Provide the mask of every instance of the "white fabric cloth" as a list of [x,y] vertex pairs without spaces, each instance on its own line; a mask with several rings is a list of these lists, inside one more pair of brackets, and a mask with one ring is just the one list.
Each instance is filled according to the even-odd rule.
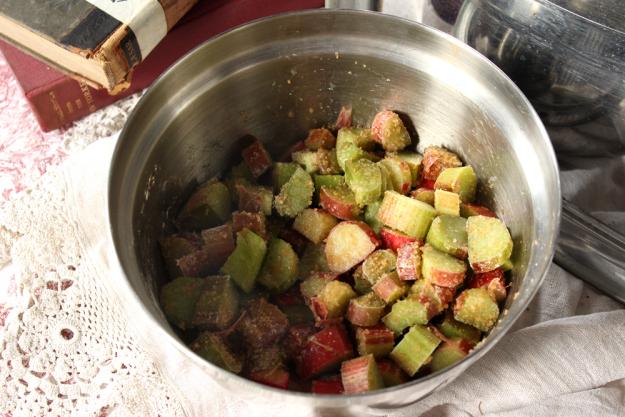
[[[308,410],[285,410],[277,400],[274,407],[268,408],[240,401],[236,393],[228,393],[212,382],[197,383],[200,373],[191,363],[176,363],[167,344],[149,343],[154,337],[134,322],[131,305],[117,293],[120,278],[110,271],[106,257],[109,247],[104,203],[108,168],[115,139],[106,139],[95,143],[69,159],[63,167],[47,173],[39,188],[10,204],[0,215],[0,231],[16,237],[9,248],[19,301],[11,307],[0,337],[0,382],[0,410],[10,410],[13,417],[47,415],[183,416],[195,417],[284,416],[309,415]],[[585,416],[625,416],[625,311],[622,305],[596,292],[554,264],[540,291],[513,329],[498,345],[451,384],[414,405],[388,416]],[[61,332],[62,328],[71,330],[74,336],[69,340]],[[73,284],[64,290],[64,280]]]

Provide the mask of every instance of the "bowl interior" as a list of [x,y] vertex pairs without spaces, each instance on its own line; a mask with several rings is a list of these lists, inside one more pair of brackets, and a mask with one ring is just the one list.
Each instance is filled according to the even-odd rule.
[[[377,14],[342,11],[317,11],[274,17],[228,33],[196,49],[162,77],[139,103],[120,138],[111,170],[109,202],[111,229],[119,261],[130,285],[149,317],[171,331],[158,306],[158,287],[165,279],[156,239],[171,230],[170,221],[194,183],[219,175],[239,157],[243,136],[251,134],[263,141],[274,157],[282,156],[293,143],[304,138],[308,129],[333,123],[342,105],[353,105],[355,125],[368,126],[374,114],[381,109],[394,109],[406,115],[418,134],[418,150],[433,144],[447,146],[474,167],[480,179],[482,202],[492,206],[509,227],[515,243],[512,288],[505,314],[482,349],[495,342],[527,304],[538,287],[551,258],[559,213],[559,189],[555,159],[543,128],[529,104],[507,78],[490,63],[449,36],[409,22]],[[424,392],[414,390],[401,401],[413,401]]]

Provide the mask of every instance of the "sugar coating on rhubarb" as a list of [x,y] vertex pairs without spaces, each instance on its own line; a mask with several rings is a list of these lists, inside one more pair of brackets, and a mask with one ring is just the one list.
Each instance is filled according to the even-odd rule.
[[460,197],[457,193],[437,189],[434,193],[434,206],[438,214],[441,215],[460,216],[460,208],[461,202]]
[[499,309],[497,303],[493,300],[488,292],[486,288],[474,288],[465,290],[457,297],[454,306],[454,318],[458,321],[467,324],[485,332],[489,331],[495,324],[499,316]]
[[160,296],[160,304],[167,319],[181,329],[185,330],[190,327],[198,298],[199,299],[204,282],[204,278],[179,277],[161,287]]
[[345,168],[345,179],[348,186],[354,194],[356,202],[359,206],[364,206],[380,199],[382,191],[382,175],[379,167],[374,163],[367,159],[359,159],[346,162]]
[[436,210],[428,204],[422,202],[400,194],[393,191],[386,191],[384,195],[383,201],[378,213],[378,219],[387,226],[400,231],[418,239],[424,239],[431,224],[436,215]]
[[222,337],[216,334],[208,332],[203,332],[191,343],[190,347],[192,351],[213,364],[229,371],[237,374],[242,371],[244,364],[244,359],[233,351]]
[[290,217],[294,217],[306,208],[312,204],[312,198],[314,191],[314,186],[311,176],[299,167],[294,173],[290,179],[283,186],[279,194],[275,197],[274,202],[276,210],[281,216]]
[[391,249],[380,249],[370,254],[364,261],[362,265],[362,269],[363,277],[368,280],[371,285],[376,284],[383,275],[396,269],[396,256]]
[[456,216],[442,215],[435,218],[426,237],[426,242],[436,249],[458,258],[462,259],[466,259],[468,255],[468,238],[466,228],[466,219]]
[[244,229],[237,234],[237,242],[236,247],[221,269],[221,273],[231,276],[235,283],[244,291],[248,294],[252,290],[266,254],[267,245],[264,239],[248,229]]
[[401,194],[407,194],[412,185],[412,172],[408,163],[398,158],[390,156],[388,156],[378,162],[378,165],[383,165],[388,171],[393,190]]
[[205,278],[201,293],[196,303],[192,320],[192,325],[211,330],[222,330],[229,326],[238,317],[239,309],[239,295],[230,277],[226,276],[211,276]]
[[415,152],[405,151],[404,152],[394,153],[393,156],[407,163],[411,171],[412,187],[417,186],[420,180],[420,178],[423,156]]
[[374,356],[370,354],[343,362],[341,366],[341,376],[345,394],[360,393],[380,389],[384,387],[382,378],[380,374]]
[[454,288],[462,284],[465,278],[467,267],[465,262],[452,256],[440,251],[429,245],[425,245],[422,249],[422,271],[424,279],[435,285]]
[[211,180],[201,185],[191,196],[187,201],[180,212],[176,220],[177,225],[180,230],[189,231],[193,231],[205,229],[219,225],[229,219],[231,207],[231,200],[230,193],[226,185],[221,182]]
[[471,267],[476,272],[481,273],[491,271],[501,266],[510,259],[512,253],[513,245],[512,239],[506,226],[500,219],[478,215],[469,217],[467,221],[468,247],[468,256]]
[[358,354],[362,356],[369,354],[372,354],[376,359],[384,357],[388,355],[394,347],[395,339],[395,333],[384,325],[380,324],[372,327],[357,327],[355,334]]
[[446,168],[458,167],[462,166],[462,162],[455,153],[441,147],[435,146],[431,146],[426,148],[423,155],[422,168],[422,174],[424,179],[435,181],[441,172]]
[[403,122],[397,113],[386,110],[376,114],[373,120],[371,129],[373,138],[382,145],[385,151],[399,151],[411,144],[411,138]]
[[400,279],[396,271],[392,271],[384,274],[382,276],[372,287],[373,292],[379,296],[384,302],[390,305],[406,294],[408,290],[408,284]]
[[375,234],[366,223],[358,221],[346,221],[338,224],[332,229],[326,240],[325,251],[329,269],[334,272],[339,273],[344,273],[360,263],[379,246],[379,242]]
[[317,209],[307,208],[298,214],[293,224],[293,228],[314,243],[319,244],[327,237],[331,230],[339,222],[336,218],[327,212],[321,209]]
[[464,167],[445,168],[440,174],[436,180],[434,188],[453,192],[459,195],[462,202],[465,203],[471,203],[475,198],[477,186],[477,177],[474,170],[471,166],[462,166]]
[[435,349],[440,344],[441,340],[426,327],[420,325],[416,325],[411,327],[401,340],[390,353],[391,359],[410,376],[413,376],[423,365],[427,363]]
[[391,310],[382,320],[386,326],[397,334],[401,334],[405,329],[416,324],[426,324],[428,320],[427,308],[417,297],[411,296],[393,304]]
[[356,298],[351,298],[348,308],[346,317],[348,321],[357,326],[372,326],[378,323],[384,311],[386,305],[384,301],[373,292],[371,292]]
[[290,244],[283,240],[278,238],[273,238],[269,243],[266,255],[257,279],[259,283],[272,292],[277,293],[283,292],[292,286],[296,281],[298,273],[299,260],[295,252]]

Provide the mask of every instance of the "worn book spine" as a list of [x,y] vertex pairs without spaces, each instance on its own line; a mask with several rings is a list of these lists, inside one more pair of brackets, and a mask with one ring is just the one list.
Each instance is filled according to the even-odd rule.
[[323,7],[323,0],[275,0],[263,3],[261,7],[258,0],[202,0],[176,25],[146,59],[135,68],[129,87],[120,94],[112,95],[103,89],[96,89],[81,81],[68,77],[12,46],[0,41],[0,47],[20,84],[43,131],[49,131],[64,127],[120,99],[143,89],[148,86],[165,70],[178,59],[197,45],[213,36],[230,28],[257,18],[293,10]]

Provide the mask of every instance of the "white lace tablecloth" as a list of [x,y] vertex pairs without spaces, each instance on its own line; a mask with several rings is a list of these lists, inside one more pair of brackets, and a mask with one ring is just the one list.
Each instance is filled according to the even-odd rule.
[[[171,360],[146,343],[113,288],[118,278],[109,272],[104,255],[107,250],[104,199],[107,170],[114,139],[96,140],[104,122],[113,132],[120,127],[135,98],[110,107],[77,124],[71,131],[60,133],[53,146],[63,150],[62,155],[44,164],[45,172],[23,182],[20,190],[9,191],[0,209],[0,263],[5,266],[0,273],[0,412],[7,416],[267,416],[309,415],[308,410],[284,410],[263,408],[238,401],[235,393],[225,393],[215,386],[201,386],[183,375],[194,372],[190,364],[180,364],[178,373],[166,373],[163,365]],[[450,385],[415,405],[394,415],[401,416],[610,416],[625,415],[625,312],[623,306],[598,293],[554,264],[539,293],[511,332],[488,354]],[[4,125],[0,127],[0,157],[14,163],[19,151],[7,156],[24,143],[7,135]],[[41,140],[27,134],[20,139],[32,143]],[[83,151],[76,150],[96,141]],[[567,178],[567,188],[575,181]]]

